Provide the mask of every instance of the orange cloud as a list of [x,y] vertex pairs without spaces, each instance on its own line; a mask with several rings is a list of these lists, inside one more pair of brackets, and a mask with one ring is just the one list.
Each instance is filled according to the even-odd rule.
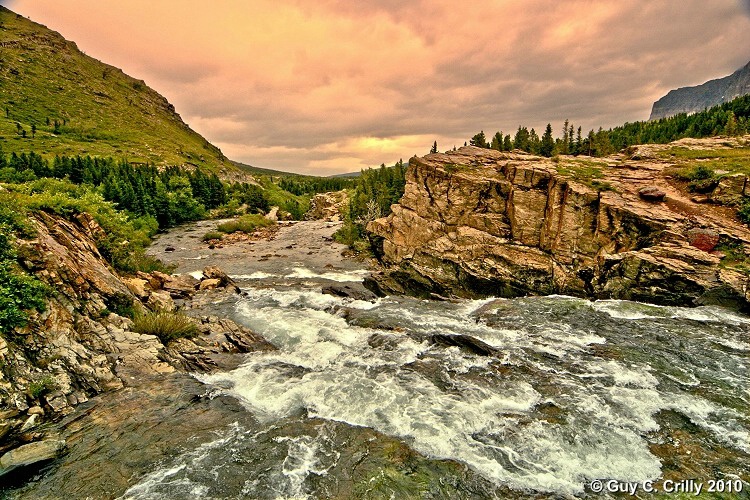
[[557,130],[565,118],[587,129],[647,118],[651,103],[670,89],[722,76],[747,63],[746,34],[750,29],[750,20],[737,0],[716,0],[708,10],[701,1],[663,2],[569,0],[565,2],[500,0],[461,5],[444,0],[395,1],[224,0],[210,3],[185,0],[102,2],[94,0],[13,0],[8,7],[62,33],[89,54],[121,68],[167,96],[188,123],[234,159],[259,166],[323,174],[356,170],[427,152],[435,139],[442,150],[460,144],[480,129],[513,133],[520,123],[540,130],[550,121]]

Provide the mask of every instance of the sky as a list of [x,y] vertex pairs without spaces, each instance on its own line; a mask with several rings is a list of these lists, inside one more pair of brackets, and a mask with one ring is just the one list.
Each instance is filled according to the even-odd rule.
[[442,151],[462,144],[481,129],[489,136],[499,130],[512,135],[521,124],[542,132],[548,121],[559,136],[565,118],[585,130],[647,119],[653,102],[672,89],[726,76],[750,61],[750,0],[572,0],[478,1],[463,5],[451,0],[211,0],[130,0],[119,2],[92,0],[0,0],[3,5],[74,40],[82,51],[144,81],[172,102],[186,123],[222,150],[229,158],[256,166],[319,175],[350,172],[427,153],[435,140]]

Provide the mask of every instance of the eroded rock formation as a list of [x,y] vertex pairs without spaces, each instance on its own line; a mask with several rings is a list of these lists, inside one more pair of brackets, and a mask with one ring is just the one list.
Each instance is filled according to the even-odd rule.
[[310,208],[305,215],[305,220],[323,220],[335,222],[342,221],[348,207],[349,199],[346,191],[342,191],[322,193],[316,194],[311,200]]
[[[618,298],[666,304],[700,304],[715,303],[746,307],[748,275],[722,261],[722,253],[695,243],[697,233],[716,235],[716,241],[747,256],[749,229],[734,217],[736,211],[723,206],[694,203],[669,175],[674,166],[662,153],[674,145],[644,146],[606,159],[561,157],[551,159],[472,147],[410,159],[405,194],[390,216],[372,221],[367,227],[385,269],[370,280],[370,286],[382,291],[437,296],[516,296],[530,294],[564,294],[597,298]],[[741,179],[727,178],[723,195],[739,201],[748,194],[744,174]],[[746,147],[746,140],[730,142],[682,140],[676,146],[708,148]],[[643,197],[644,187],[660,195]]]
[[[206,268],[200,280],[190,276],[172,276],[157,272],[122,278],[110,267],[94,243],[104,230],[87,213],[68,219],[40,212],[31,219],[36,229],[36,238],[19,242],[18,252],[24,266],[49,286],[52,291],[44,312],[33,314],[26,328],[0,334],[0,460],[0,476],[9,470],[2,463],[17,463],[10,451],[21,443],[45,439],[55,439],[38,430],[40,424],[72,412],[75,406],[100,393],[180,370],[205,371],[232,366],[231,354],[275,348],[265,339],[230,320],[206,315],[200,305],[233,299],[239,290],[225,273],[214,267]],[[183,338],[165,345],[155,336],[136,333],[129,315],[151,311],[172,311],[178,307],[184,309],[198,328],[198,336],[189,339]]]

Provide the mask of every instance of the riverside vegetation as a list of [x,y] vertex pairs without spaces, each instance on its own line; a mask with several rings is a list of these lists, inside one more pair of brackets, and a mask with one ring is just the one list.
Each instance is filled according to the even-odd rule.
[[[566,123],[564,136],[554,140],[550,125],[541,137],[521,126],[514,139],[499,132],[488,142],[482,131],[470,140],[474,146],[442,154],[435,143],[428,157],[363,171],[357,179],[323,179],[238,167],[183,122],[168,101],[141,82],[81,53],[70,41],[0,6],[1,77],[4,91],[0,122],[0,455],[17,447],[45,443],[59,449],[37,422],[57,420],[97,394],[181,370],[212,371],[223,361],[216,354],[258,351],[273,353],[278,348],[229,319],[176,313],[177,302],[189,311],[200,288],[212,293],[211,299],[237,301],[237,287],[218,269],[205,268],[200,278],[168,275],[170,268],[144,252],[155,233],[177,224],[212,217],[240,217],[220,230],[249,231],[269,223],[262,215],[275,205],[283,217],[301,219],[314,192],[348,189],[350,202],[337,239],[376,256],[385,267],[369,284],[378,290],[432,297],[559,293],[683,304],[696,297],[743,308],[747,299],[739,292],[748,275],[748,230],[734,218],[748,221],[748,165],[747,100],[740,99],[708,111],[582,135]],[[431,456],[467,461],[449,454],[423,434],[433,429],[420,425],[402,434],[403,404],[413,404],[413,411],[454,408],[429,417],[451,424],[439,428],[476,453],[479,435],[484,443],[471,464],[479,469],[510,461],[494,455],[501,432],[520,429],[521,443],[533,443],[535,427],[557,425],[586,421],[589,381],[616,367],[615,383],[644,389],[635,400],[649,400],[657,383],[642,374],[674,374],[653,359],[633,370],[630,363],[644,363],[640,352],[618,358],[617,349],[636,338],[648,338],[664,360],[681,351],[683,339],[669,331],[668,349],[661,353],[662,339],[627,325],[630,303],[540,300],[432,303],[400,299],[378,305],[321,295],[318,290],[275,290],[273,281],[247,297],[243,318],[284,348],[286,358],[256,357],[260,369],[216,376],[234,383],[261,373],[259,388],[272,387],[274,403],[290,384],[311,388],[302,397],[280,403],[311,432],[310,421],[298,415],[327,407],[313,399],[352,380],[349,369],[368,367],[346,395],[355,399],[372,379],[373,350],[383,357],[376,370],[402,369],[392,380],[405,395],[389,408],[331,404],[327,432],[356,433],[366,425],[389,435],[414,436],[417,449]],[[437,462],[435,474],[425,470],[422,457],[401,442],[389,442],[388,463],[351,487],[358,493],[392,494],[392,484],[411,481],[409,495],[461,484],[466,496],[495,491],[457,461]],[[707,340],[688,312],[678,311],[684,318],[675,330],[691,332],[702,355],[714,352],[717,341],[732,374],[742,373],[741,340],[724,338],[725,323],[742,328],[742,317],[714,312],[713,338]],[[716,381],[699,373],[707,363],[696,357],[689,368],[705,379],[695,386],[686,374],[675,374],[681,390],[707,391],[716,405],[747,410],[734,395],[742,380]],[[608,448],[599,441],[593,455],[566,447],[569,427],[558,427],[561,439],[539,453],[566,449],[565,464],[577,463],[552,491],[581,492],[588,456],[603,456]],[[519,339],[503,337],[517,325],[531,325],[518,337],[530,339],[518,371],[501,358],[499,349],[479,340],[494,323],[503,348],[515,353]],[[489,400],[492,415],[510,416],[508,428],[463,430],[453,424],[484,409]],[[309,371],[320,362],[319,346],[327,341],[343,354],[341,384],[330,382],[331,364]],[[566,364],[585,348],[616,361],[594,362],[579,386],[579,367]],[[509,468],[512,487],[551,491],[542,479]],[[533,338],[559,330],[558,316],[580,315],[570,338]],[[617,347],[590,349],[590,336],[608,329],[618,330]],[[299,435],[278,440],[269,433],[271,443],[292,442],[303,458],[320,444]],[[641,316],[669,323],[673,309],[633,306]],[[493,389],[512,382],[527,416]],[[746,455],[722,450],[730,459],[722,470],[747,476],[741,465]],[[567,402],[549,373],[562,374],[576,391]],[[641,446],[621,446],[635,450],[651,475],[660,465]],[[627,148],[638,142],[663,142],[722,133],[728,137]],[[594,436],[620,428],[606,419],[582,430]],[[642,200],[633,186],[651,188],[665,189],[660,200]],[[634,441],[653,427],[640,421],[626,424]],[[671,418],[674,404],[667,393],[659,407],[659,419]],[[728,411],[728,430],[742,434],[742,419]],[[582,311],[595,310],[600,331],[586,332],[589,319]],[[364,444],[393,440],[366,430]],[[567,354],[560,357],[538,348],[562,344]],[[434,335],[431,322],[436,317],[451,335]],[[286,377],[280,372],[299,354],[301,360]],[[208,398],[196,390],[186,409]],[[605,402],[610,379],[596,387]],[[539,404],[538,397],[562,399],[563,403]],[[324,461],[338,456],[334,439]],[[379,332],[367,339],[358,324]],[[289,496],[303,494],[302,477]],[[543,382],[531,391],[528,374]],[[352,471],[363,460],[351,452]],[[707,460],[700,470],[707,471],[718,461]],[[431,345],[415,359],[416,346]],[[523,467],[538,467],[527,455]],[[708,424],[721,425],[724,412]],[[558,465],[542,462],[542,472]],[[599,309],[614,310],[611,320]],[[348,420],[363,425],[345,429]],[[396,336],[406,324],[409,334]],[[471,422],[486,422],[479,413]],[[470,397],[456,407],[457,397]]]

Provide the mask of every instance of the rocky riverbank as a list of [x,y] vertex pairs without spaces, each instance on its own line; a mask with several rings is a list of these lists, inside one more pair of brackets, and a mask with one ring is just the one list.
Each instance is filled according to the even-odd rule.
[[[702,158],[728,158],[747,150],[748,138],[734,139],[683,140],[671,144],[634,147],[627,152],[606,158],[563,157],[549,158],[472,147],[410,159],[405,193],[391,215],[367,225],[385,268],[369,285],[379,291],[447,296],[517,296],[541,294],[562,294],[601,299],[625,299],[669,305],[717,304],[748,309],[748,278],[745,264],[750,246],[749,228],[736,218],[737,208],[749,194],[746,174],[717,170],[718,177],[695,193],[688,193],[674,175],[680,156]],[[706,165],[706,160],[694,160],[693,165]]]
[[[206,268],[198,278],[187,275],[173,276],[157,272],[122,279],[105,261],[95,243],[102,228],[85,212],[69,219],[40,212],[32,219],[37,237],[19,243],[25,267],[30,270],[52,290],[44,311],[31,317],[28,326],[0,335],[0,477],[19,476],[23,470],[56,457],[66,449],[66,443],[50,424],[76,412],[76,408],[100,394],[133,386],[156,377],[164,377],[187,371],[208,371],[235,366],[239,361],[233,354],[275,348],[260,336],[228,319],[210,315],[206,305],[224,301],[235,301],[240,289],[218,268]],[[191,313],[188,319],[197,326],[198,335],[164,344],[158,337],[134,332],[131,316],[155,311],[173,311],[178,307]]]

